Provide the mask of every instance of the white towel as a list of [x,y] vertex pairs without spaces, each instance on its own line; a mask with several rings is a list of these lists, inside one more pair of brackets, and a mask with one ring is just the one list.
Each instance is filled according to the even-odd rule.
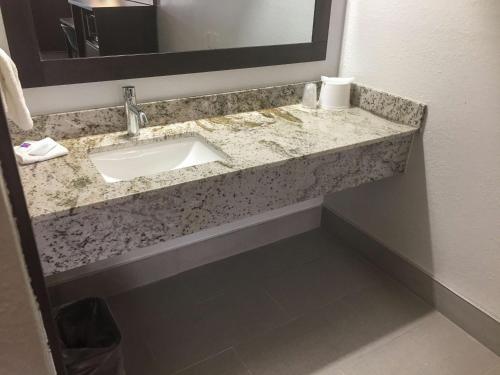
[[[25,141],[19,146],[14,147],[14,150],[18,163],[23,165],[27,164],[31,164],[47,160],[66,155],[68,154],[68,149],[56,142],[49,138],[50,139],[45,139],[40,141]],[[54,146],[43,155],[41,155],[36,151],[36,155],[30,154],[31,151],[36,149],[36,145],[40,142],[47,142],[49,140],[54,143]]]
[[3,103],[8,118],[18,125],[22,130],[28,130],[33,128],[33,122],[25,101],[16,66],[7,53],[0,48],[0,88],[2,92]]

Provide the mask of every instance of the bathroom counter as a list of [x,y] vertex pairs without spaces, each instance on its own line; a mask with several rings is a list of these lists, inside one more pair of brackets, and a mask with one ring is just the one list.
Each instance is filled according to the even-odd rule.
[[[71,152],[67,156],[20,168],[31,216],[35,221],[43,220],[52,215],[64,215],[86,207],[155,190],[167,188],[187,183],[202,183],[209,178],[249,169],[265,168],[297,158],[316,158],[323,154],[334,153],[388,140],[401,138],[416,132],[416,128],[387,121],[358,108],[335,112],[305,109],[300,104],[279,108],[142,129],[140,136],[136,139],[129,138],[122,132],[84,137],[59,141]],[[167,172],[152,176],[139,177],[131,181],[106,183],[89,158],[89,152],[111,149],[124,144],[149,142],[197,134],[228,156],[225,160]]]
[[[79,267],[103,259],[160,243],[178,237],[245,217],[404,172],[413,137],[420,128],[386,120],[358,107],[335,112],[307,109],[299,104],[145,128],[137,139],[126,138],[124,131],[59,140],[70,151],[70,155],[34,165],[19,167],[41,254],[44,272],[48,275]],[[116,147],[132,142],[140,143],[185,136],[198,134],[228,157],[224,160],[115,183],[106,183],[89,158],[89,152]]]

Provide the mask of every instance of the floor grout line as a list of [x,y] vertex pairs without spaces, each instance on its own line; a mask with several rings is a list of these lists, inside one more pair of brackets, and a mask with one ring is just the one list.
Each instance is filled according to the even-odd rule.
[[200,364],[215,358],[220,355],[228,351],[230,351],[234,348],[231,346],[229,346],[218,352],[214,354],[209,355],[206,357],[198,361],[194,362],[187,366],[175,371],[169,375],[175,375],[192,368]]
[[285,309],[285,307],[268,291],[266,287],[262,287],[262,289],[265,295],[267,295],[276,306],[283,312],[287,319],[283,325],[285,325],[289,322],[294,320],[291,313]]
[[242,358],[240,354],[236,348],[234,347],[232,347],[232,349],[236,357],[241,363],[243,366],[247,371],[249,375],[253,375],[253,373],[245,362]]

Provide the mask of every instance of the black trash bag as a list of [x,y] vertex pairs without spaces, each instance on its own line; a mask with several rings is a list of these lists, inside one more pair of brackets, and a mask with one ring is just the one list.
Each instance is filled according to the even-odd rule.
[[123,363],[123,356],[121,350],[121,334],[105,301],[98,298],[90,298],[59,307],[55,318],[61,341],[62,352],[68,375],[125,375]]

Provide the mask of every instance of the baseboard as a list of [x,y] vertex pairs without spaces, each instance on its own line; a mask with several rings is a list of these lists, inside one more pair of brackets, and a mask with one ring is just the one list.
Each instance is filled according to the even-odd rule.
[[421,269],[383,245],[375,239],[335,213],[324,207],[322,215],[322,227],[331,233],[347,246],[356,251],[403,284],[430,304],[480,342],[498,355],[500,355],[500,322],[452,291]]
[[140,249],[132,253],[106,260],[84,267],[48,277],[47,282],[52,303],[56,305],[87,297],[104,297],[149,284],[194,268],[272,243],[319,227],[321,222],[322,198],[320,198],[275,210],[214,228],[206,230],[145,249]]

